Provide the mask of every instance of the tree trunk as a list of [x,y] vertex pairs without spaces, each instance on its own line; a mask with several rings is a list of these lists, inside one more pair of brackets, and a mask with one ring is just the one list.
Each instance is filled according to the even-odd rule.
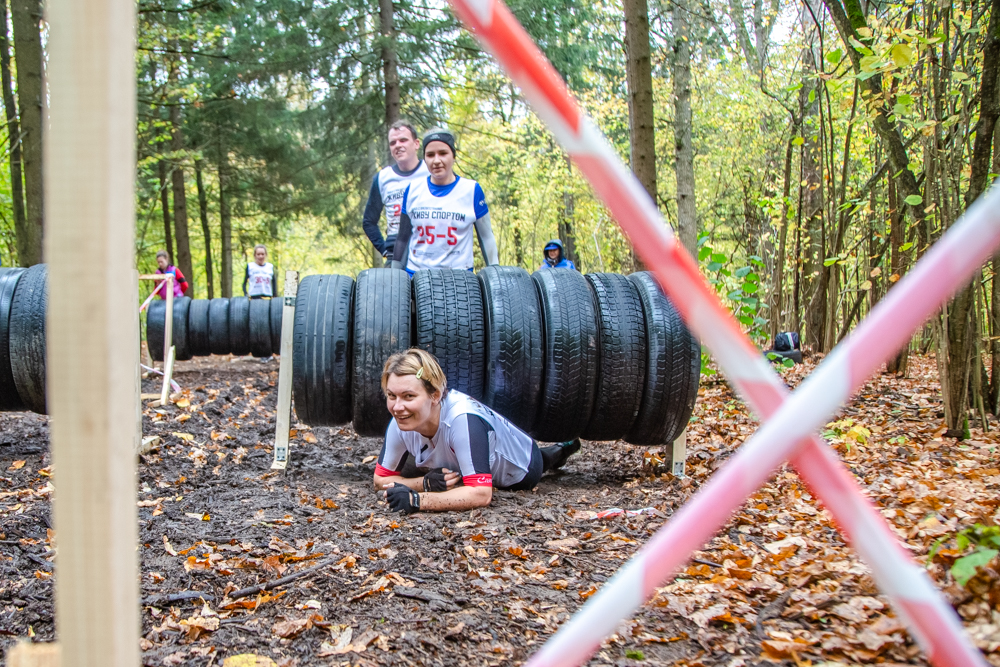
[[196,293],[189,235],[188,220],[186,205],[186,193],[182,160],[182,156],[184,149],[184,140],[181,126],[180,107],[175,103],[170,109],[170,119],[172,130],[172,150],[174,154],[174,165],[172,173],[172,189],[174,209],[174,224],[177,252],[177,265],[186,278],[190,286],[187,296],[193,297]]
[[[887,278],[891,285],[895,283],[892,276],[899,277],[905,274],[907,268],[906,263],[907,255],[900,248],[905,242],[905,219],[894,181],[890,175],[888,179],[888,201],[890,220],[890,274]],[[905,375],[907,371],[908,359],[908,346],[900,350],[898,354],[887,361],[887,372]]]
[[205,250],[206,287],[208,300],[214,298],[214,283],[211,240],[211,233],[208,220],[207,207],[207,197],[203,182],[203,171],[202,162],[200,159],[195,161],[196,180],[198,195],[200,219],[202,228]]
[[815,138],[819,132],[818,93],[816,72],[817,68],[814,46],[811,41],[815,39],[815,31],[808,28],[804,18],[803,25],[809,40],[802,52],[802,87],[799,93],[799,110],[803,140],[801,153],[800,212],[803,249],[800,284],[800,300],[805,303],[803,340],[817,351],[821,351],[825,326],[826,302],[826,273],[823,263],[825,257],[824,212],[824,196],[820,142]]
[[[20,134],[15,97],[13,91],[11,72],[10,46],[8,42],[9,25],[6,0],[0,0],[0,81],[3,87],[3,102],[8,126],[12,208],[15,230],[15,237],[20,247],[21,239],[27,239],[28,231],[26,227],[22,175],[22,164]],[[14,264],[8,260],[9,266]]]
[[229,175],[228,154],[220,143],[218,165],[220,221],[221,261],[220,269],[221,273],[221,287],[222,297],[232,298],[232,281],[233,275],[232,254],[231,219],[229,203]]
[[169,194],[167,184],[167,166],[165,160],[159,160],[158,165],[159,187],[163,221],[164,243],[164,249],[168,255],[171,265],[174,261],[173,236],[170,209]]
[[44,224],[43,193],[43,57],[40,26],[42,12],[40,0],[11,0],[11,19],[14,36],[18,99],[20,106],[20,132],[22,157],[24,170],[24,191],[26,206],[24,243],[18,240],[19,263],[23,266],[30,266],[42,262],[42,241]]
[[772,280],[772,292],[769,309],[770,313],[770,340],[774,341],[777,335],[782,329],[782,311],[784,266],[787,244],[788,216],[789,212],[792,162],[794,150],[793,140],[797,133],[799,125],[797,119],[792,117],[789,138],[787,143],[783,175],[783,183],[781,217],[778,248],[777,254],[774,260]]
[[[998,80],[1000,73],[1000,0],[993,0],[990,19],[983,51],[983,66],[980,91],[980,114],[972,153],[969,186],[965,196],[966,209],[972,205],[984,191],[988,181],[990,171],[992,146],[997,119],[1000,114],[1000,86]],[[964,373],[952,373],[952,377],[962,375],[967,379],[969,371],[968,364],[974,342],[970,339],[971,319],[974,315],[973,285],[962,290],[955,298],[951,306],[952,317],[949,323],[957,326],[949,326],[949,345],[964,345],[970,349],[961,346],[954,356],[948,356],[950,365],[966,360]],[[952,381],[951,386],[952,398],[961,409],[963,418],[965,402],[964,397]],[[960,422],[948,424],[950,431],[956,431]],[[994,277],[994,309],[996,309],[996,286]],[[955,323],[956,313],[965,319]],[[950,352],[955,352],[955,347],[950,347]],[[998,265],[994,259],[994,269]],[[975,363],[979,364],[980,360],[976,358]],[[996,363],[994,354],[994,369]]]
[[657,197],[654,130],[654,116],[648,12],[646,0],[624,0],[626,67],[630,132],[630,165],[634,174],[655,202]]
[[[578,270],[582,270],[575,246],[575,195],[568,189],[563,192],[563,210],[558,222],[558,234],[563,243],[565,257],[574,263]],[[568,181],[572,174],[572,162],[567,155],[566,160]]]
[[385,121],[387,127],[400,118],[400,87],[398,73],[398,60],[396,50],[396,42],[394,24],[394,9],[392,0],[379,0],[380,30],[384,40],[381,52],[383,64],[383,75],[385,94]]
[[697,249],[697,216],[696,211],[694,158],[692,140],[691,79],[691,61],[689,19],[686,0],[676,0],[672,5],[672,23],[674,35],[674,53],[673,78],[675,117],[674,125],[675,147],[675,168],[679,234],[682,245],[694,256]]

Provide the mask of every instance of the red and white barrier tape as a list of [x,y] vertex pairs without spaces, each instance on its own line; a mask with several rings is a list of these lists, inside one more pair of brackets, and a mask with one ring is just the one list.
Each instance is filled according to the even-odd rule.
[[820,497],[875,576],[936,666],[986,665],[981,655],[969,642],[953,609],[942,599],[922,569],[915,565],[850,475],[814,433],[879,365],[909,339],[912,330],[944,303],[1000,244],[1000,192],[995,191],[971,208],[961,223],[951,230],[787,402],[783,384],[703,280],[693,259],[678,244],[645,191],[626,169],[602,135],[578,107],[561,80],[506,7],[497,0],[451,0],[457,15],[496,57],[593,186],[689,325],[707,344],[727,376],[759,414],[771,420],[684,506],[658,534],[531,659],[529,666],[578,665],[677,568],[721,527],[731,513],[789,456],[815,495]]

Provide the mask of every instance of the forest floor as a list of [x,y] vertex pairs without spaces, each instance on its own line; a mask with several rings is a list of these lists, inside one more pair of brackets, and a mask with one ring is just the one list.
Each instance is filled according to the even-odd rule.
[[[174,406],[144,410],[144,435],[160,436],[160,445],[139,459],[138,500],[141,569],[143,665],[211,667],[243,653],[268,658],[257,665],[519,665],[583,604],[755,429],[755,421],[718,375],[703,381],[688,441],[688,478],[668,475],[669,454],[619,443],[587,443],[559,474],[546,476],[533,492],[496,492],[490,508],[457,514],[391,515],[372,490],[371,478],[380,440],[360,438],[350,429],[296,427],[287,472],[270,471],[278,364],[216,357],[177,364],[183,398]],[[605,642],[591,664],[741,667],[762,662],[927,664],[869,575],[791,469],[785,468],[756,493],[691,564]],[[933,358],[913,358],[908,379],[876,375],[826,433],[861,484],[921,564],[936,541],[944,540],[928,571],[961,614],[970,633],[994,665],[1000,665],[1000,588],[996,560],[962,588],[947,571],[959,552],[952,536],[976,523],[997,524],[999,425],[962,443],[941,439],[942,412]],[[0,414],[0,643],[5,649],[18,638],[53,641],[53,536],[49,514],[51,479],[47,417],[24,413]],[[307,567],[311,573],[265,593],[230,599],[236,589],[285,577]],[[596,512],[613,508],[655,508],[637,517],[599,519]],[[811,370],[816,358],[784,374],[793,387]],[[204,597],[172,602],[163,596],[193,591]]]

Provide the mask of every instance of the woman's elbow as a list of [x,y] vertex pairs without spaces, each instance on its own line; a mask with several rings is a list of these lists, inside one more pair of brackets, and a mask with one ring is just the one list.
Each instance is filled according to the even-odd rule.
[[491,503],[492,497],[492,486],[483,486],[481,487],[473,487],[474,490],[472,496],[472,500],[474,504],[474,507],[486,507]]

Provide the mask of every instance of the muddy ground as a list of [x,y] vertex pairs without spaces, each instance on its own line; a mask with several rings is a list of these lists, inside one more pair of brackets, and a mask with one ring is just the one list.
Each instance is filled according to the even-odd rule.
[[[357,437],[351,428],[311,428],[296,423],[290,465],[285,472],[271,471],[278,363],[214,357],[179,363],[176,378],[183,388],[176,405],[144,409],[143,432],[161,441],[138,461],[138,504],[141,567],[143,664],[210,667],[238,654],[257,653],[284,667],[312,665],[502,665],[523,663],[642,544],[753,431],[755,424],[717,375],[703,383],[689,439],[688,478],[669,475],[669,453],[619,443],[591,443],[531,492],[496,491],[490,508],[454,514],[391,515],[370,485],[380,440]],[[748,665],[762,662],[925,663],[867,574],[791,470],[783,470],[751,500],[691,565],[603,645],[591,664]],[[993,435],[973,431],[975,447],[942,441],[932,359],[915,361],[911,379],[874,378],[829,435],[918,558],[937,540],[975,522],[992,523],[999,471],[983,476],[965,474],[995,462]],[[19,638],[53,641],[53,533],[49,517],[50,469],[47,418],[27,413],[0,414],[0,643],[5,649]],[[956,585],[941,559],[930,568],[985,650],[1000,646],[990,595],[995,572],[979,597]],[[964,496],[929,502],[927,474],[969,479]],[[307,575],[267,591],[238,597],[237,591],[309,569]],[[596,518],[596,512],[612,508],[650,509],[636,517]],[[870,433],[863,443],[849,429],[863,423]],[[793,386],[808,369],[797,368],[786,375]],[[143,391],[158,391],[158,382],[147,380]],[[913,500],[903,503],[911,484]]]

